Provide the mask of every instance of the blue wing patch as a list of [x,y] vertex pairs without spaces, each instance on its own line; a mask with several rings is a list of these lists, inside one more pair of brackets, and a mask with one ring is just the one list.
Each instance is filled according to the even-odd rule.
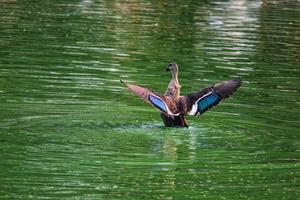
[[156,107],[162,111],[166,113],[168,113],[168,112],[165,102],[160,98],[151,94],[149,96],[149,101]]
[[198,106],[198,111],[201,115],[203,113],[212,107],[218,104],[221,100],[221,97],[216,93],[212,92],[198,100],[197,104]]

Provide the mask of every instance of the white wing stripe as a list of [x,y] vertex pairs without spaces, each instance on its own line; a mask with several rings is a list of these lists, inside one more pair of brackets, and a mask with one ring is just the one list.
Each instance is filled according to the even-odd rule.
[[206,94],[201,97],[193,104],[192,108],[188,113],[189,115],[193,115],[195,116],[199,113],[198,110],[199,112],[198,106],[198,102],[202,99],[211,94],[213,91],[210,91],[210,92]]

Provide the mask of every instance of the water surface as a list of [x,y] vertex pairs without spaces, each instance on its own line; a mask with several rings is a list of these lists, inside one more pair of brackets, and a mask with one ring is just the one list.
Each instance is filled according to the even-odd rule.
[[[300,138],[299,134],[300,86],[300,4],[296,1],[245,1],[241,0],[200,2],[191,0],[183,2],[171,1],[108,1],[104,0],[90,1],[7,1],[0,1],[0,155],[0,197],[4,199],[204,199],[297,199],[300,195]],[[164,128],[157,111],[124,89],[119,79],[149,87],[158,92],[164,92],[170,78],[170,74],[162,72],[162,68],[171,61],[176,61],[180,67],[180,80],[183,95],[218,82],[239,77],[245,82],[235,95],[201,117],[188,117],[190,129]]]

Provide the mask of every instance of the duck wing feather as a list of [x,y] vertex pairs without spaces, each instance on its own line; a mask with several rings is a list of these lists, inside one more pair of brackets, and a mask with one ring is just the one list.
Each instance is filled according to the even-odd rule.
[[231,80],[216,84],[196,92],[190,94],[186,96],[181,97],[179,101],[181,109],[187,114],[197,116],[198,114],[202,114],[204,113],[221,102],[226,98],[227,98],[231,95],[239,88],[241,84],[241,80]]
[[165,114],[169,116],[177,116],[181,113],[174,113],[173,110],[172,102],[170,102],[169,98],[166,97],[160,94],[149,89],[138,85],[127,83],[121,80],[122,83],[132,92],[137,96],[141,98],[146,102],[151,104],[151,105],[155,107]]

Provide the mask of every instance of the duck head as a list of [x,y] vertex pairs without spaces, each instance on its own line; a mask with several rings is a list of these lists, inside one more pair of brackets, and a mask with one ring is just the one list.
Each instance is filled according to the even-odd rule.
[[174,62],[173,62],[169,64],[169,66],[168,64],[164,70],[165,71],[171,71],[172,76],[172,80],[170,80],[174,82],[174,81],[178,84],[179,88],[180,86],[178,82],[178,65]]
[[169,66],[168,64],[164,70],[165,71],[171,71],[171,72],[176,74],[178,70],[178,68],[177,64],[173,62],[174,63],[170,63]]

